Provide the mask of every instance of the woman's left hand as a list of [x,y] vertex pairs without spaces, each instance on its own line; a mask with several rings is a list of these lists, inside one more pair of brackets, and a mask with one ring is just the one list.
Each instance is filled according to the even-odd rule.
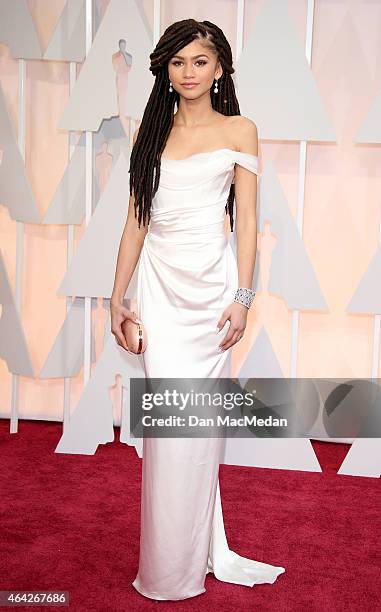
[[223,350],[228,349],[236,343],[243,337],[247,321],[247,315],[248,311],[247,307],[237,302],[232,302],[223,312],[217,325],[220,331],[228,319],[230,323],[229,329],[219,346]]

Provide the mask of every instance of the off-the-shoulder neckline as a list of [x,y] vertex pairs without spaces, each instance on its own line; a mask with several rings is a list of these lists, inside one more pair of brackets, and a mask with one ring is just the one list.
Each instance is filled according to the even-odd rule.
[[179,162],[186,161],[195,157],[197,157],[203,155],[211,154],[222,151],[227,151],[240,155],[244,155],[252,157],[255,159],[258,159],[258,156],[252,154],[234,150],[235,149],[227,148],[220,148],[209,151],[206,151],[198,153],[193,154],[184,158],[178,159],[173,159],[161,156],[161,160],[167,162]]

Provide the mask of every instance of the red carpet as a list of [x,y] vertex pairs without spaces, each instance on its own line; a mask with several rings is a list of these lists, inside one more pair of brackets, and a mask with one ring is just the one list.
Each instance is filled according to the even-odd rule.
[[35,610],[107,611],[152,610],[213,610],[301,611],[367,611],[380,609],[381,561],[379,540],[381,532],[379,479],[335,475],[349,446],[322,442],[312,443],[325,472],[316,473],[220,466],[221,495],[229,547],[242,555],[287,568],[273,585],[265,584],[248,587],[220,582],[209,573],[206,579],[207,592],[191,599],[177,602],[153,602],[142,596],[130,585],[136,575],[138,559],[141,463],[134,449],[118,442],[99,447],[95,456],[57,455],[54,450],[61,435],[62,424],[39,421],[20,421],[18,434],[9,434],[9,420],[0,420],[1,525],[0,590],[67,590],[70,596],[70,608],[33,606]]

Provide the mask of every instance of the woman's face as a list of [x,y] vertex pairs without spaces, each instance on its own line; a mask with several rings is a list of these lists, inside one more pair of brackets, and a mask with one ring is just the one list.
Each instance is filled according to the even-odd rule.
[[210,49],[203,46],[198,40],[194,40],[179,51],[172,57],[168,64],[168,75],[174,89],[182,96],[188,99],[195,99],[209,91],[213,84],[215,78],[218,79],[222,74],[222,70],[216,55]]

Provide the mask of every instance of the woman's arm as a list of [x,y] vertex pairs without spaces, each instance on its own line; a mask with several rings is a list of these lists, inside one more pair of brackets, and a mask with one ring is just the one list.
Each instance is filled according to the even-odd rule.
[[[236,163],[235,172],[235,187],[236,217],[235,222],[237,249],[238,287],[243,287],[251,289],[255,264],[257,245],[257,221],[256,216],[257,194],[257,175]],[[246,327],[248,310],[245,306],[234,301],[224,311],[218,323],[220,329],[224,326],[226,321],[230,320],[229,329],[219,346],[224,350],[232,346],[242,338]],[[258,139],[257,128],[254,122],[245,117],[239,117],[236,126],[238,151],[258,156]]]
[[[123,306],[123,301],[126,290],[129,284],[140,256],[141,250],[149,227],[142,224],[139,230],[138,221],[135,217],[134,204],[134,196],[133,192],[129,199],[129,204],[127,217],[120,243],[118,253],[115,276],[113,289],[110,302],[111,318],[111,331],[115,335],[117,342],[127,350],[128,348],[123,334],[121,329],[121,325],[126,318],[136,321],[136,316],[128,309]],[[135,144],[139,129],[138,127],[133,136],[133,144]]]
[[[237,164],[235,168],[236,229],[237,245],[237,260],[239,279],[239,287],[251,288],[253,279],[257,246],[257,225],[256,214],[257,192],[257,176],[252,172]],[[254,122],[246,118],[241,118],[244,119],[240,133],[239,150],[245,153],[249,153],[256,156],[258,155],[258,139],[257,128]]]

